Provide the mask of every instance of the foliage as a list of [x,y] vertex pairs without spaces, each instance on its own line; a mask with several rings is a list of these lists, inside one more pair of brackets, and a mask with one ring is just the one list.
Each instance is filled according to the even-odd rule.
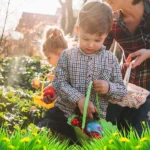
[[121,134],[118,130],[118,132],[111,133],[111,132],[106,135],[100,140],[95,140],[90,143],[90,145],[88,141],[87,142],[83,142],[83,149],[87,150],[91,149],[100,150],[134,150],[138,149],[143,150],[149,150],[150,144],[150,128],[147,128],[147,126],[143,126],[143,133],[141,137],[139,137],[137,133],[134,129],[130,127],[130,130],[128,134],[127,133]]
[[[18,150],[26,150],[24,149],[32,150],[53,150],[57,149],[67,150],[93,150],[133,150],[137,149],[144,150],[149,150],[150,144],[150,129],[143,121],[143,132],[140,138],[135,130],[131,128],[127,134],[126,132],[120,133],[117,129],[110,131],[111,130],[106,130],[103,138],[99,140],[93,139],[89,141],[82,141],[80,146],[75,144],[71,146],[68,145],[69,141],[64,139],[62,139],[58,136],[54,136],[49,130],[45,129],[40,129],[35,126],[44,115],[45,109],[39,107],[34,104],[33,99],[34,90],[31,86],[31,80],[35,77],[39,76],[44,77],[45,73],[49,72],[51,68],[47,66],[43,66],[40,61],[36,60],[26,57],[14,58],[9,58],[0,61],[0,72],[1,76],[0,81],[1,86],[0,89],[0,150],[9,150],[13,149]],[[113,129],[111,125],[101,119],[101,123],[105,128],[109,128]]]
[[38,60],[34,60],[28,57],[23,56],[21,57],[8,58],[0,61],[0,67],[1,65],[0,74],[1,74],[0,81],[1,86],[0,89],[0,126],[4,126],[8,128],[8,132],[11,133],[14,129],[17,126],[21,126],[19,127],[24,128],[28,126],[28,124],[33,123],[37,124],[36,123],[43,117],[45,110],[45,109],[39,107],[34,104],[33,99],[33,95],[35,91],[35,89],[31,87],[31,80],[37,76],[42,77],[51,70],[51,67],[50,67],[46,65],[42,65],[40,61]]
[[19,126],[11,135],[8,135],[7,130],[6,128],[1,128],[0,131],[0,149],[3,150],[9,150],[13,149],[18,150],[57,150],[69,150],[68,147],[68,141],[66,140],[62,141],[58,141],[58,137],[50,135],[48,130],[44,129],[40,131],[39,129],[32,125],[30,125],[27,130],[20,130]]
[[22,57],[18,57],[8,58],[4,60],[2,59],[0,62],[0,84],[3,85],[7,86],[11,86],[15,88],[20,88],[24,89],[33,90],[34,91],[35,89],[31,87],[31,80],[34,78],[39,76],[42,77],[47,73],[51,71],[52,68],[48,65],[42,65],[40,60],[34,60],[29,57],[23,56]]
[[31,123],[35,123],[36,125],[39,121],[44,115],[45,109],[39,107],[35,105],[32,99],[33,92],[31,91],[19,89],[15,89],[11,87],[7,87],[7,88],[3,86],[4,87],[0,87],[0,102],[1,100],[0,107],[0,126],[4,126],[7,127],[9,133],[10,133],[14,130],[16,126],[20,126],[20,128],[24,128],[28,126]]

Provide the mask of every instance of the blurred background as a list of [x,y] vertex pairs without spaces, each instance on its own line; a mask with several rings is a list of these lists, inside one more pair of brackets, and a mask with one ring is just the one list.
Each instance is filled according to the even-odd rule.
[[43,37],[43,32],[46,26],[51,25],[57,25],[61,27],[64,31],[66,35],[70,35],[72,38],[74,35],[74,26],[78,12],[81,7],[87,0],[0,0],[0,36],[0,56],[2,57],[15,56],[25,55],[30,56],[40,56],[40,47],[41,43],[40,41]]

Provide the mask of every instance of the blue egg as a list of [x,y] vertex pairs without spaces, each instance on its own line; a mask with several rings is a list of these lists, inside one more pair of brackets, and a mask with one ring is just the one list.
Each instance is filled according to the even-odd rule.
[[98,122],[94,121],[90,122],[86,125],[86,131],[87,133],[96,132],[103,136],[103,131],[102,127]]

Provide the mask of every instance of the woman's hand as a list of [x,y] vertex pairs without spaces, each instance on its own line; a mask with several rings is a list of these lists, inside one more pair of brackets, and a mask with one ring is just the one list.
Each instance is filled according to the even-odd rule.
[[103,80],[93,80],[93,83],[94,91],[99,93],[100,94],[104,94],[108,93],[109,89],[109,83],[107,81]]
[[[129,55],[125,64],[125,66],[127,66],[128,68],[130,61],[132,64],[132,68],[134,68],[138,66],[144,61],[149,58],[150,58],[150,50],[142,49],[137,51],[133,53],[132,53]],[[131,62],[131,61],[133,57],[136,57],[136,59]]]

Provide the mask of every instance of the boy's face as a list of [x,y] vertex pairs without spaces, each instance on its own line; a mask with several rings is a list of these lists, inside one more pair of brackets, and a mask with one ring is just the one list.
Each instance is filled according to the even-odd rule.
[[98,36],[97,34],[93,34],[87,33],[79,27],[76,27],[76,31],[78,36],[79,46],[82,50],[84,53],[88,54],[92,54],[98,51],[102,46],[106,37],[107,37],[107,34],[103,34],[102,36]]

